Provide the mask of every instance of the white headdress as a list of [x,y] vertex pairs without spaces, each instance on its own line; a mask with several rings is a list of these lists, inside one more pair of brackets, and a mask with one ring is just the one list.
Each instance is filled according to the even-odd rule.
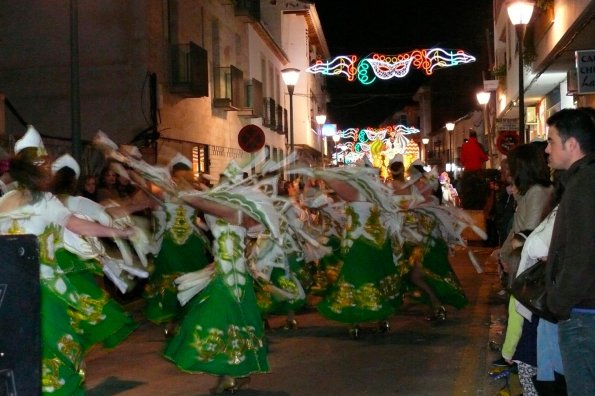
[[77,162],[72,156],[68,154],[64,154],[58,158],[52,163],[51,168],[53,174],[57,173],[61,169],[65,167],[71,168],[75,172],[77,179],[80,175],[80,167]]
[[191,170],[192,168],[192,163],[188,158],[183,155],[179,153],[175,153],[177,154],[169,161],[168,167],[171,171],[176,164],[182,164],[188,166]]
[[389,166],[396,162],[404,163],[404,159],[402,154],[398,153],[393,156],[393,157],[389,162]]
[[28,125],[28,128],[24,136],[15,143],[14,150],[15,154],[17,154],[21,151],[26,148],[38,148],[38,155],[48,155],[44,145],[39,133],[32,125]]

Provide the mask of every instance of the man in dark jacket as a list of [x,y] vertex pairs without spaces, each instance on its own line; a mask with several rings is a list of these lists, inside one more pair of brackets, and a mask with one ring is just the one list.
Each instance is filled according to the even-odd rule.
[[477,139],[477,133],[472,130],[469,133],[469,138],[467,142],[463,144],[461,148],[461,152],[460,161],[463,166],[465,171],[472,171],[481,170],[483,167],[483,163],[489,159],[484,149]]
[[595,118],[593,108],[564,109],[551,116],[547,121],[549,127],[547,152],[549,156],[549,163],[552,168],[566,171],[560,180],[563,191],[556,216],[546,267],[547,301],[548,307],[558,320],[559,342],[569,396],[577,395],[595,395],[595,200]]

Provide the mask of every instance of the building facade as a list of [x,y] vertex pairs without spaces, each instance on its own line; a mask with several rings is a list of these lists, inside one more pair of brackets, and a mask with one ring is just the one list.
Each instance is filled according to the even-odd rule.
[[[526,141],[546,138],[546,119],[555,112],[563,108],[582,106],[595,106],[595,89],[590,92],[578,89],[579,81],[577,63],[577,51],[595,51],[595,0],[546,0],[536,1],[532,16],[526,28],[522,54],[519,53],[518,37],[507,13],[507,2],[503,0],[495,0],[493,4],[494,18],[494,62],[492,73],[499,83],[491,104],[492,113],[495,117],[495,144],[501,158],[506,152],[505,148],[500,147],[505,136],[511,132],[519,133],[518,113],[519,83],[519,56],[523,57],[523,80]],[[595,69],[593,67],[590,78],[595,79]]]
[[[5,96],[2,132],[7,145],[25,131],[25,124],[33,124],[55,148],[54,155],[70,149],[72,136],[79,136],[84,147],[100,129],[118,143],[132,143],[140,147],[147,161],[166,164],[177,151],[192,159],[196,171],[207,172],[216,177],[232,159],[240,160],[250,155],[239,146],[238,133],[246,126],[264,131],[266,149],[271,158],[280,159],[287,155],[289,96],[280,71],[289,67],[303,70],[316,58],[330,57],[315,6],[306,1],[276,2],[253,0],[132,0],[128,1],[104,0],[100,2],[7,0],[0,15],[0,33],[13,39],[0,41],[0,92]],[[325,113],[327,102],[323,78],[301,73],[294,94],[294,137],[296,146],[314,160],[324,154],[315,119],[316,114]],[[82,149],[83,168],[90,173],[98,172],[90,158],[88,149]],[[75,119],[78,113],[80,127],[77,132]]]

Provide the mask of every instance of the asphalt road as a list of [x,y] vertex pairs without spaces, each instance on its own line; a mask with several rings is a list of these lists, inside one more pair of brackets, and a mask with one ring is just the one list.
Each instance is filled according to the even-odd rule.
[[[470,304],[460,311],[449,307],[447,320],[439,325],[426,321],[427,307],[411,303],[390,319],[391,328],[388,333],[380,333],[372,325],[364,327],[360,339],[353,339],[344,325],[326,320],[312,310],[298,314],[299,329],[283,331],[284,317],[275,317],[270,321],[272,329],[267,332],[271,373],[253,376],[252,381],[237,393],[244,396],[312,396],[333,395],[337,396],[392,395],[406,396],[435,395],[495,395],[506,380],[493,380],[487,375],[491,361],[500,356],[489,347],[489,341],[501,342],[505,304],[495,296],[498,281],[494,264],[484,264],[484,273],[478,274],[467,257],[467,251],[457,249],[451,259],[452,265],[462,283]],[[205,374],[191,374],[182,372],[160,355],[165,342],[163,329],[144,320],[140,314],[142,300],[127,305],[141,323],[141,327],[122,344],[113,350],[93,349],[87,357],[87,388],[89,396],[208,395],[217,378]],[[480,262],[484,263],[492,249],[472,247]]]

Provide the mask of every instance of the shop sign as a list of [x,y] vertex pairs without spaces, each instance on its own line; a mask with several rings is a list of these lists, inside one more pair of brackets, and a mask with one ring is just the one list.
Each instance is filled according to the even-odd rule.
[[595,50],[575,51],[577,72],[578,94],[590,94],[595,93]]

